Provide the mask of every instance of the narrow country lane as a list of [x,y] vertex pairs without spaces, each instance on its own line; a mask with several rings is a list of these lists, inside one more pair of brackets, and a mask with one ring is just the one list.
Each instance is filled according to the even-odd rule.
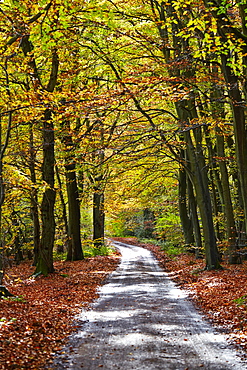
[[90,369],[94,370],[100,368],[106,369],[137,370],[155,369],[174,370],[197,370],[201,369],[214,370],[240,370],[247,369],[247,364],[241,360],[237,353],[227,344],[224,335],[216,333],[214,329],[209,325],[195,309],[192,304],[186,297],[185,293],[176,286],[161,269],[150,251],[139,247],[115,242],[122,255],[121,263],[118,268],[108,279],[106,283],[100,290],[100,296],[90,311],[84,311],[79,318],[82,323],[81,329],[72,336],[62,355],[58,356],[55,363],[57,369]]

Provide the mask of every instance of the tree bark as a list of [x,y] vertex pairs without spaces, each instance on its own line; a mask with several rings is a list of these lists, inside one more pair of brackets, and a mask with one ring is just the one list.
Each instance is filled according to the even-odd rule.
[[76,260],[80,260],[84,258],[81,241],[81,218],[80,205],[78,183],[76,170],[75,157],[75,145],[73,141],[73,137],[70,130],[70,123],[67,119],[61,123],[63,135],[61,140],[65,146],[65,151],[66,155],[64,161],[68,202],[68,243],[67,260],[70,261]]
[[[220,1],[212,5],[211,1],[204,0],[204,4],[211,12],[217,23],[217,30],[220,37],[222,47],[228,44],[229,37],[231,37],[231,42],[235,43],[242,44],[242,54],[238,55],[232,50],[224,50],[221,54],[221,68],[225,80],[233,118],[234,133],[235,141],[237,163],[244,211],[245,220],[247,220],[247,147],[247,137],[245,113],[246,107],[246,100],[247,70],[246,66],[247,60],[247,50],[246,41],[247,37],[246,16],[246,11],[247,7],[245,3],[238,1],[239,10],[242,23],[242,34],[228,19],[226,4]],[[229,62],[234,56],[237,60],[242,57],[242,61],[244,78],[237,75]],[[245,222],[246,233],[247,231],[247,222]],[[241,90],[241,85],[244,88]]]
[[46,276],[49,273],[54,272],[53,261],[53,252],[55,233],[55,219],[54,215],[55,197],[56,195],[54,187],[54,168],[55,164],[54,141],[55,140],[51,109],[47,109],[45,112],[43,122],[43,154],[42,175],[42,179],[46,185],[43,196],[41,207],[42,233],[36,268],[36,273],[40,272]]
[[[10,136],[12,125],[12,120],[13,116],[11,111],[8,116],[7,130],[6,131],[5,140],[3,140],[2,130],[2,126],[1,117],[0,118],[0,148],[1,146],[0,153],[0,283],[1,285],[4,274],[4,265],[3,261],[4,253],[4,245],[3,241],[2,224],[2,206],[4,202],[5,196],[5,186],[3,176],[3,161],[4,155],[9,143]],[[8,86],[8,81],[6,81],[6,82]]]
[[96,248],[100,248],[104,243],[104,222],[105,218],[104,211],[104,193],[97,189],[95,189],[95,191],[93,195],[93,237],[94,245]]
[[[245,218],[247,221],[247,159],[247,138],[245,116],[245,108],[242,102],[243,98],[239,90],[238,85],[238,78],[234,76],[231,70],[227,64],[227,59],[224,54],[221,59],[222,59],[222,67],[227,84],[228,88],[229,97],[231,98],[231,106],[233,114],[234,133],[235,139],[236,154],[237,160],[240,183],[243,202]],[[246,231],[247,233],[247,226]]]
[[194,131],[196,146],[194,146],[191,137],[189,130],[185,133],[185,137],[187,145],[188,158],[190,162],[191,170],[191,179],[194,185],[195,189],[197,202],[200,212],[202,223],[203,232],[204,238],[205,252],[206,258],[206,269],[210,270],[220,268],[219,258],[219,254],[217,249],[212,213],[211,201],[208,183],[207,169],[201,146],[201,128],[195,128]]
[[66,173],[66,181],[68,200],[69,225],[69,236],[70,242],[69,244],[70,248],[67,255],[67,260],[80,260],[84,258],[82,248],[81,242],[80,227],[80,207],[79,194],[76,175],[75,164],[74,162],[65,165]]
[[[213,222],[212,208],[208,182],[207,169],[201,143],[201,128],[190,128],[190,121],[198,118],[195,102],[195,97],[191,93],[191,97],[187,99],[181,98],[181,100],[176,101],[175,106],[179,120],[183,137],[186,144],[186,150],[189,162],[185,168],[191,168],[188,173],[195,189],[195,193],[197,202],[200,212],[203,230],[206,259],[206,269],[216,269],[220,267]],[[162,41],[164,45],[162,51],[167,64],[168,74],[172,77],[180,79],[180,86],[191,88],[190,85],[181,81],[191,78],[194,80],[195,76],[194,69],[189,52],[190,47],[187,40],[178,35],[185,25],[183,20],[178,16],[176,11],[171,3],[155,2],[151,0],[151,6],[157,25],[158,30]],[[172,23],[172,33],[171,37],[166,25],[166,18],[174,18],[175,22]],[[177,66],[177,61],[184,61],[185,66],[181,67]],[[195,146],[194,145],[189,131],[193,129]],[[172,45],[172,53],[170,48],[166,45]],[[183,157],[181,161],[183,164]]]
[[187,175],[185,169],[181,168],[179,170],[179,212],[185,241],[185,245],[189,247],[189,246],[193,246],[195,241],[193,231],[193,226],[191,218],[189,215],[188,208],[187,203],[188,205],[187,196],[188,192],[187,191]]
[[[229,262],[231,264],[238,263],[240,262],[239,257],[237,253],[236,236],[236,229],[235,220],[232,202],[231,194],[230,189],[229,178],[226,164],[223,159],[219,161],[219,166],[220,170],[222,187],[223,199],[223,208],[225,216],[226,224],[226,229],[228,242]],[[218,135],[216,137],[217,153],[219,157],[223,158],[225,157],[224,144],[224,137],[218,131]]]
[[34,149],[33,134],[32,124],[30,124],[29,133],[29,157],[28,164],[30,173],[31,181],[33,185],[31,189],[31,211],[33,223],[33,237],[34,249],[33,247],[34,254],[33,265],[36,266],[38,259],[38,255],[40,247],[40,225],[38,205],[38,193],[36,185],[36,181],[35,164],[36,157]]
[[188,191],[189,207],[193,226],[195,242],[195,248],[196,246],[195,255],[197,259],[201,254],[203,248],[202,243],[201,231],[198,217],[196,200],[195,197],[193,189],[193,185],[188,175],[187,178],[187,185]]
[[[55,172],[55,142],[54,127],[51,109],[47,108],[44,113],[43,124],[43,155],[42,174],[42,178],[45,184],[45,188],[41,205],[41,211],[42,229],[41,240],[36,268],[36,273],[40,272],[45,275],[54,272],[53,259],[53,253],[55,234],[55,219],[54,212],[56,192],[54,188]],[[46,89],[49,93],[54,91],[57,81],[59,62],[56,48],[54,49],[52,55],[52,63],[49,80]]]
[[1,241],[0,250],[0,285],[2,285],[2,282],[4,274],[3,267],[3,246]]
[[[62,207],[62,217],[64,225],[65,234],[66,240],[66,249],[71,251],[72,254],[72,247],[69,246],[70,239],[69,238],[69,231],[67,213],[65,200],[64,198],[62,188],[62,183],[61,178],[59,172],[58,166],[56,164],[55,168],[56,172],[56,176],[59,187],[59,194]],[[61,251],[62,252],[64,252],[64,246],[62,246]]]

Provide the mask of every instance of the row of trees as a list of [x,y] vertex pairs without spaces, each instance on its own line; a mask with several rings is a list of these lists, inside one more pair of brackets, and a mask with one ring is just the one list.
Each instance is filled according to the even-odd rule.
[[[62,241],[67,244],[68,260],[83,259],[82,236],[82,211],[92,198],[93,210],[93,237],[96,248],[100,248],[104,237],[105,213],[116,219],[122,211],[120,203],[122,198],[128,208],[148,208],[160,215],[175,202],[169,200],[174,184],[178,184],[178,207],[186,245],[195,245],[197,250],[205,249],[207,269],[220,268],[219,245],[227,246],[230,263],[239,262],[239,249],[245,242],[247,211],[246,120],[246,47],[247,35],[246,18],[247,6],[244,1],[231,2],[227,0],[212,1],[114,1],[28,1],[7,0],[0,2],[0,90],[0,124],[0,220],[2,256],[8,245],[18,253],[22,238],[33,249],[36,272],[53,273],[53,244]],[[163,234],[159,224],[158,233]]]

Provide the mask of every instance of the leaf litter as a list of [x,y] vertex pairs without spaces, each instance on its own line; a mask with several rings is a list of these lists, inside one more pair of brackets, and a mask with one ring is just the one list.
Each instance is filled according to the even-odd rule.
[[[74,318],[81,308],[87,308],[98,296],[97,290],[110,272],[114,271],[119,263],[119,256],[117,254],[110,256],[99,256],[75,262],[54,262],[56,272],[46,277],[40,276],[33,278],[34,267],[30,266],[30,262],[25,262],[7,269],[4,283],[8,288],[18,299],[14,298],[0,300],[0,370],[19,369],[43,369],[53,363],[53,356],[62,349],[70,334],[78,329],[78,325],[74,322]],[[179,286],[188,291],[193,302],[217,328],[228,334],[228,338],[237,348],[247,352],[247,260],[241,265],[230,265],[225,262],[221,264],[224,269],[217,271],[204,271],[205,262],[201,260],[196,260],[193,254],[181,254],[172,259],[157,246],[138,242],[136,238],[113,238],[119,241],[140,246],[151,250],[159,261],[160,265]]]
[[35,268],[31,266],[31,262],[24,262],[17,266],[9,267],[6,271],[4,284],[15,297],[0,300],[0,370],[17,369],[43,369],[51,363],[53,355],[62,348],[71,333],[78,328],[73,319],[82,307],[86,308],[98,297],[97,290],[109,273],[115,270],[119,262],[118,253],[110,256],[99,256],[75,262],[54,262],[55,272],[47,277],[41,276],[35,278],[31,277]]

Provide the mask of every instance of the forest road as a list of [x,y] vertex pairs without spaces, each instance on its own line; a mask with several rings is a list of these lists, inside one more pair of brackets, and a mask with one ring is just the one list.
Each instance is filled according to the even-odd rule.
[[224,335],[218,333],[202,317],[187,298],[185,293],[174,284],[159,266],[157,261],[150,251],[135,246],[114,242],[122,255],[121,263],[115,272],[110,275],[103,286],[99,289],[100,296],[92,306],[90,310],[83,311],[80,316],[81,326],[77,333],[72,335],[68,344],[61,355],[56,358],[54,365],[55,369],[94,370],[100,368],[109,370],[114,369],[128,370],[132,369],[145,370],[159,369],[166,370],[198,370],[202,369],[213,370],[240,370],[247,369],[247,361],[242,361],[237,353],[227,343]]

